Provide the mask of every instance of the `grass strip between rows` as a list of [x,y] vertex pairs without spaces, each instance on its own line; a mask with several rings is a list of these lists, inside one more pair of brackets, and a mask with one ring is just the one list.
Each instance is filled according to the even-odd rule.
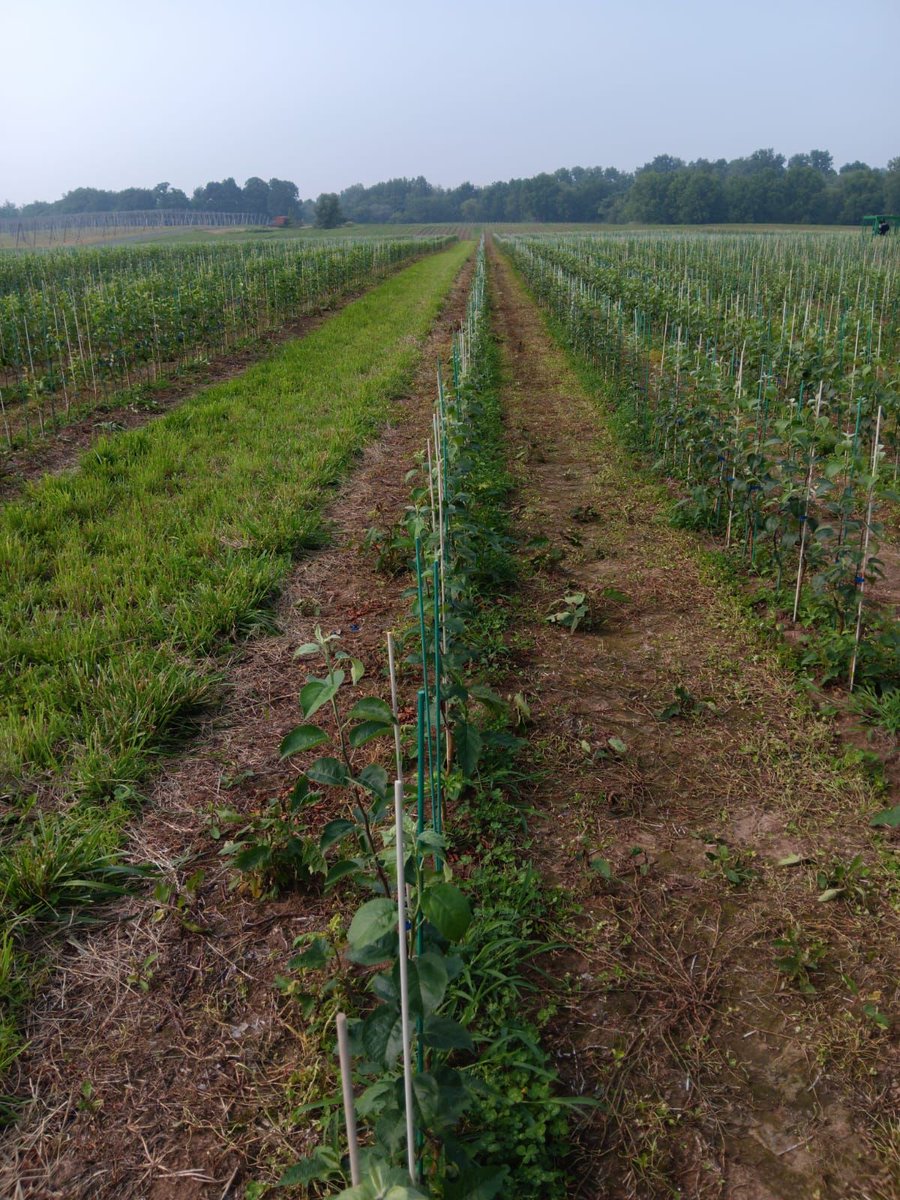
[[272,625],[269,606],[298,553],[324,541],[323,509],[342,470],[390,412],[391,402],[407,386],[424,337],[472,246],[466,242],[419,261],[356,301],[310,336],[290,344],[230,382],[212,387],[153,425],[97,443],[75,474],[45,479],[0,513],[0,693],[0,792],[7,803],[7,837],[0,851],[0,998],[7,1015],[0,1034],[0,1069],[13,1046],[14,1013],[27,991],[25,963],[10,949],[37,920],[49,918],[119,885],[114,855],[137,786],[163,750],[190,728],[190,717],[213,697],[216,681],[207,658],[229,640]]

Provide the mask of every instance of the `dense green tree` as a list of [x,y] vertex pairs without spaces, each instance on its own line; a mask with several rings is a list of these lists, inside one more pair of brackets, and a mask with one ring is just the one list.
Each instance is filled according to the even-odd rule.
[[816,223],[827,220],[828,208],[826,194],[826,183],[821,173],[808,164],[808,156],[801,156],[807,159],[807,163],[803,165],[796,164],[790,165],[783,182],[783,203],[781,220],[800,223]]
[[273,177],[268,180],[268,196],[267,207],[262,211],[267,211],[270,216],[282,216],[295,217],[299,215],[298,207],[299,195],[299,190],[296,184],[288,180],[283,180]]
[[676,178],[676,172],[642,169],[636,176],[625,203],[625,211],[627,219],[641,223],[671,223],[676,220],[675,197],[673,191],[673,183]]
[[216,212],[234,214],[242,211],[242,194],[233,177],[228,177],[220,182],[214,181],[208,182],[205,187],[196,189],[193,196],[192,207],[208,212]]
[[246,180],[242,189],[242,205],[245,212],[252,213],[258,213],[263,214],[268,212],[268,206],[270,191],[268,183],[259,177],[251,177]]
[[337,193],[322,193],[316,203],[315,223],[317,227],[327,229],[336,227],[342,224],[344,219]]
[[841,168],[838,195],[839,202],[834,218],[838,223],[855,224],[866,214],[880,214],[885,208],[883,173],[876,172],[864,164],[853,163]]
[[654,172],[658,174],[672,174],[684,168],[685,164],[682,159],[666,154],[656,156],[653,160],[640,169],[638,173],[645,171]]
[[809,155],[810,165],[821,174],[827,177],[834,174],[833,163],[833,157],[830,152],[822,150],[811,150]]
[[723,183],[712,174],[693,170],[680,170],[673,177],[669,198],[677,222],[689,224],[702,223],[716,223],[726,220],[727,206]]
[[894,214],[900,215],[900,156],[888,161],[887,171],[884,177],[884,204],[887,211]]
[[167,181],[156,185],[153,191],[155,198],[155,203],[152,207],[165,210],[180,210],[187,209],[190,205],[189,199],[182,189],[173,189]]

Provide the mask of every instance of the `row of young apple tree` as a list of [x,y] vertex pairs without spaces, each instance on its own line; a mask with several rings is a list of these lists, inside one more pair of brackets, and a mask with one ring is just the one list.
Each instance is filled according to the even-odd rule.
[[822,630],[806,652],[807,665],[824,669],[825,679],[841,676],[881,688],[898,677],[897,623],[879,605],[881,518],[895,513],[900,417],[900,374],[895,356],[900,342],[896,288],[899,254],[841,235],[781,238],[652,235],[597,237],[508,237],[500,240],[544,306],[552,312],[573,348],[610,378],[614,402],[623,404],[632,437],[664,473],[681,481],[680,519],[720,535],[729,551],[739,552],[754,573],[772,578],[777,606],[792,618]]
[[[563,1195],[563,1177],[552,1155],[566,1127],[566,1102],[553,1094],[555,1076],[523,1011],[524,966],[539,944],[529,937],[540,903],[536,874],[521,869],[510,844],[483,873],[479,893],[450,867],[484,804],[497,811],[499,787],[490,763],[508,762],[519,740],[505,727],[503,701],[478,679],[475,626],[489,586],[512,560],[497,514],[509,484],[502,463],[498,397],[484,388],[491,372],[483,242],[479,247],[466,316],[454,345],[452,381],[446,387],[440,373],[431,434],[414,482],[406,519],[381,548],[387,559],[406,561],[412,572],[410,627],[386,641],[392,699],[364,694],[364,666],[322,629],[296,652],[321,666],[300,691],[301,723],[285,737],[280,752],[304,765],[284,811],[273,812],[268,834],[256,822],[235,832],[223,849],[236,868],[272,878],[288,863],[295,874],[356,898],[352,919],[298,939],[283,990],[318,1024],[324,1049],[338,1043],[341,1107],[326,1097],[321,1140],[310,1155],[284,1172],[279,1184],[339,1190],[340,1200],[486,1200],[513,1193],[534,1200]],[[315,831],[307,815],[343,795],[343,813]],[[417,690],[414,721],[407,720],[397,692],[413,677]],[[533,911],[509,910],[510,895],[521,895]],[[393,752],[390,770],[376,750],[379,740]],[[492,889],[505,897],[486,916]],[[476,834],[483,856],[486,839],[483,830]]]
[[319,309],[339,297],[368,286],[395,267],[447,243],[446,237],[416,238],[261,241],[224,245],[149,246],[0,255],[0,421],[7,446],[19,445],[65,421],[73,405],[81,412],[100,407],[111,394],[166,378],[188,364],[227,353],[234,346],[278,328],[292,318]]

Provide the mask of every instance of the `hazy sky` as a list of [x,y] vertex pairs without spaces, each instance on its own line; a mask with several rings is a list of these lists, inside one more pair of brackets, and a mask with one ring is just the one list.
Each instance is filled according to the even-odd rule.
[[632,168],[665,151],[686,158],[736,157],[768,145],[788,155],[813,148],[831,149],[837,165],[856,158],[881,167],[900,152],[900,1],[889,0],[644,0],[643,4],[597,0],[379,0],[150,0],[7,0],[0,8],[0,200],[53,199],[75,186],[121,187],[169,182],[188,191],[210,179],[278,176],[296,181],[303,197],[396,176],[423,174],[437,184],[482,183],[574,165]]

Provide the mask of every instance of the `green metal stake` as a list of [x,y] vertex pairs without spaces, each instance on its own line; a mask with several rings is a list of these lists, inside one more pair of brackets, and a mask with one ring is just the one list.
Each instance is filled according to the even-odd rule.
[[[425,689],[419,689],[417,696],[417,834],[421,835],[425,825],[425,745],[427,714],[427,694]],[[419,921],[417,933],[417,956],[423,954],[423,937],[421,925],[421,915]],[[419,858],[419,865],[421,869],[422,857],[420,853]]]
[[[415,551],[421,649],[422,657],[423,684],[426,696],[426,714],[428,709],[427,702],[428,689],[427,646],[425,616],[424,574],[422,556],[421,538],[417,536],[415,540]],[[432,808],[434,807],[434,766],[432,754],[432,744],[430,720],[427,722],[427,751]]]
[[[442,776],[441,701],[441,644],[439,563],[435,560],[433,568],[434,626],[433,630],[435,685],[435,791],[433,815],[433,822],[436,834],[442,832]],[[440,870],[442,865],[440,855],[436,853],[435,858],[436,869]]]
[[[427,716],[427,694],[425,689],[419,689],[417,695],[417,836],[424,831],[425,818],[425,735]],[[424,951],[424,935],[421,908],[421,878],[423,857],[417,854],[417,873],[419,884],[419,905],[416,916],[416,957],[420,959]],[[423,1024],[421,1014],[417,1018],[417,1071],[421,1074],[424,1070]],[[418,1131],[418,1147],[421,1152],[422,1145],[422,1133]]]

